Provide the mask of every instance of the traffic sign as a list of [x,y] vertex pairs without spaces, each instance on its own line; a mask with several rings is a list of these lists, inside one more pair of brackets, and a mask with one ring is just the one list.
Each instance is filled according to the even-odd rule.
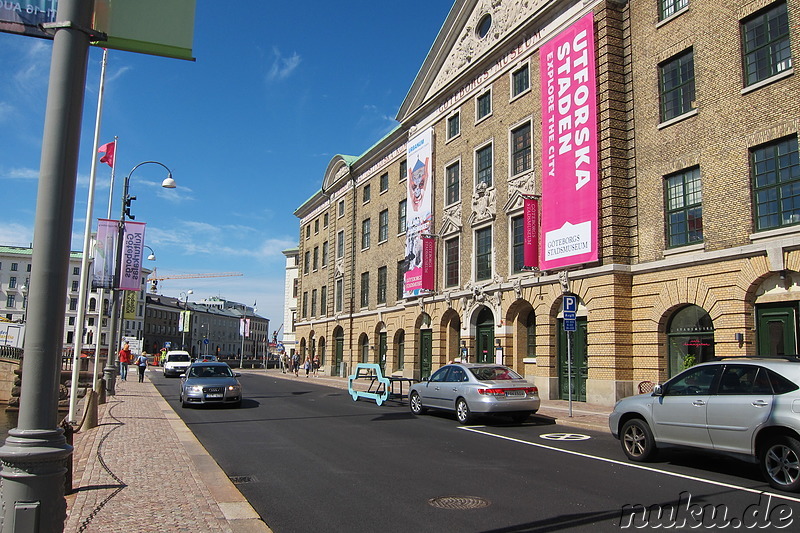
[[564,318],[563,323],[564,331],[577,331],[577,323],[576,319],[568,319]]
[[206,337],[203,341],[203,344],[207,344],[205,345],[209,344],[209,341]]

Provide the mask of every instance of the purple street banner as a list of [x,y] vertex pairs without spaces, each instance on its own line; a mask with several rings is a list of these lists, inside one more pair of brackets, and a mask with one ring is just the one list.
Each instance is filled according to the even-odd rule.
[[436,263],[435,259],[436,245],[435,237],[431,235],[425,235],[423,238],[423,251],[422,284],[423,289],[428,290],[433,290],[435,281],[435,275]]
[[418,296],[422,290],[433,290],[433,275],[425,277],[423,269],[425,261],[423,242],[423,236],[431,233],[432,221],[431,199],[432,189],[432,150],[433,128],[428,128],[409,142],[407,146],[407,163],[408,161],[406,220],[406,247],[403,297]]
[[48,34],[40,28],[38,24],[55,22],[58,0],[0,0],[0,31],[4,32],[49,39],[53,39],[52,33]]
[[124,221],[125,225],[122,244],[122,262],[120,270],[119,290],[135,290],[137,291],[141,289],[141,270],[144,248],[145,228],[146,224],[138,222]]
[[539,265],[538,248],[539,237],[538,232],[538,200],[531,198],[524,198],[523,225],[523,266],[537,269]]
[[240,335],[244,337],[249,337],[250,335],[250,320],[252,319],[246,318],[248,319],[243,318],[241,319],[240,320]]
[[542,136],[541,261],[542,271],[595,261],[598,257],[598,190],[597,125],[595,55],[593,14],[589,13],[540,48],[540,64],[541,100],[543,132]]
[[95,243],[92,277],[92,289],[112,289],[114,286],[114,280],[116,256],[116,245],[118,234],[119,224],[119,220],[102,219],[98,219],[98,226]]

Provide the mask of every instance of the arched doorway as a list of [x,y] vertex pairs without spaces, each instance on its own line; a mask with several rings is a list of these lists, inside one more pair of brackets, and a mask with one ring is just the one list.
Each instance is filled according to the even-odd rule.
[[485,306],[479,313],[476,320],[476,362],[481,363],[493,363],[495,359],[494,348],[494,316],[492,310]]
[[419,336],[420,379],[426,379],[431,376],[433,353],[432,354],[433,339],[431,324],[431,318],[427,313],[423,313],[420,317]]
[[668,373],[672,376],[698,363],[709,361],[714,358],[714,329],[712,319],[704,309],[696,305],[688,305],[675,312],[669,322],[667,330],[668,346]]

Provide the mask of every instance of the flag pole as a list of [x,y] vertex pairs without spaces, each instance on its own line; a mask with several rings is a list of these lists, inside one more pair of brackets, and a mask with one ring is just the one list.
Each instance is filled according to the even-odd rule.
[[[91,249],[91,232],[93,217],[94,197],[96,177],[97,159],[96,155],[99,147],[99,136],[102,113],[105,74],[107,59],[107,49],[103,49],[99,86],[96,118],[87,206],[85,221],[84,237],[81,261],[79,294],[77,306],[77,314],[74,339],[74,350],[72,362],[72,375],[68,416],[68,422],[76,422],[75,416],[80,367],[80,357],[83,346],[83,341],[87,294],[89,275],[89,257]],[[95,353],[95,362],[99,354]]]

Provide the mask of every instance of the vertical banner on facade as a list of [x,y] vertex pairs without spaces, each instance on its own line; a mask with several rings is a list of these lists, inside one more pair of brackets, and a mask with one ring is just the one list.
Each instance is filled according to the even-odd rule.
[[179,332],[185,333],[190,331],[189,328],[190,324],[191,312],[190,310],[181,310],[179,317]]
[[543,133],[542,138],[542,159],[543,163],[542,184],[541,269],[547,270],[594,261],[598,259],[598,180],[595,51],[593,27],[593,14],[589,13],[543,46],[540,52],[540,67]]
[[[408,144],[407,153],[408,183],[406,214],[406,247],[403,297],[419,295],[422,290],[433,289],[433,281],[426,283],[424,273],[425,256],[423,242],[423,235],[431,233],[432,223],[431,192],[433,187],[432,181],[432,150],[433,128],[429,128],[411,140]],[[430,278],[434,278],[431,270]]]
[[114,279],[116,255],[116,244],[118,236],[119,223],[117,220],[99,219],[97,232],[96,236],[92,278],[92,289],[111,289],[114,285]]
[[250,335],[250,320],[252,319],[246,318],[248,319],[243,318],[241,319],[240,320],[240,335],[244,337],[249,337]]
[[138,298],[138,292],[132,291],[128,291],[124,293],[123,312],[123,318],[126,320],[133,320],[136,318],[136,314]]
[[425,235],[423,238],[423,255],[422,278],[422,290],[434,290],[436,262],[435,260],[436,242],[435,237],[431,235]]
[[145,223],[125,221],[125,226],[122,243],[122,259],[120,271],[119,290],[135,290],[137,291],[141,289],[141,267],[144,249]]
[[538,247],[539,240],[538,231],[538,200],[531,198],[524,198],[523,235],[523,266],[531,268],[539,268]]

